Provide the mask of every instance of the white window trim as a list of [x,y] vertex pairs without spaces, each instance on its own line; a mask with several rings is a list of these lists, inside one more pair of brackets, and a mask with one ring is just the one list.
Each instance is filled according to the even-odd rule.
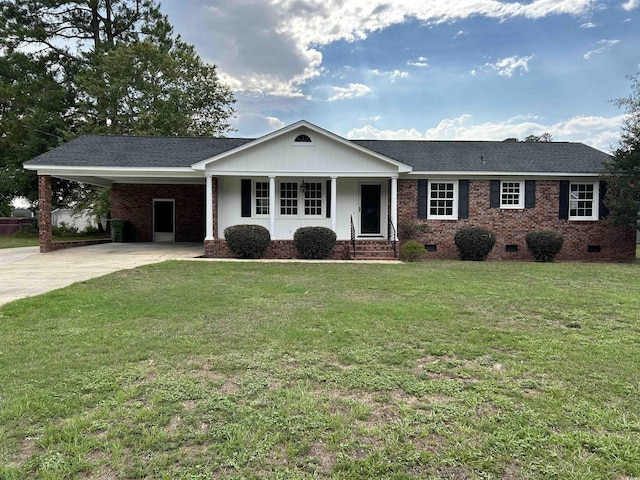
[[[287,179],[283,179],[277,182],[276,198],[277,210],[276,210],[278,218],[283,218],[294,219],[300,217],[300,192],[299,190],[300,186],[300,182],[297,180]],[[294,215],[295,214],[282,214],[282,203],[281,205],[282,198],[281,194],[282,192],[282,183],[296,183],[296,189],[297,193],[296,202],[297,200],[296,206],[298,213]]]
[[[525,201],[525,182],[522,180],[500,180],[500,194],[499,199],[500,205],[500,209],[506,209],[510,210],[517,209],[524,209]],[[504,183],[519,183],[519,188],[518,203],[510,205],[503,205],[502,201],[503,199],[503,187]]]
[[[458,220],[458,208],[459,188],[459,184],[458,180],[428,180],[427,199],[427,219],[440,220]],[[431,191],[433,184],[438,184],[441,183],[453,183],[453,201],[452,208],[453,212],[452,215],[435,215],[431,214]]]
[[[278,181],[276,191],[276,199],[277,207],[276,214],[278,218],[287,219],[318,219],[326,217],[326,212],[328,207],[327,202],[327,194],[325,182],[321,179],[305,179],[305,183],[319,183],[321,190],[321,213],[314,215],[305,215],[304,211],[305,207],[305,195],[300,190],[300,186],[303,180],[291,180],[283,179]],[[281,183],[296,183],[298,195],[297,200],[297,205],[298,213],[295,215],[281,214]]]
[[320,197],[321,205],[319,214],[311,215],[312,214],[307,215],[304,211],[306,207],[306,191],[303,195],[300,191],[301,196],[300,200],[302,201],[301,210],[299,210],[300,215],[298,216],[305,218],[324,218],[326,214],[327,203],[325,182],[318,180],[314,180],[310,181],[306,181],[307,184],[312,183],[316,183],[320,184]]
[[[569,187],[569,201],[568,208],[569,206],[568,217],[568,221],[597,221],[599,218],[599,204],[600,202],[599,181],[592,182],[580,181],[571,181]],[[571,216],[571,186],[580,184],[593,185],[593,201],[592,210],[593,214],[590,216]]]
[[269,195],[269,180],[268,179],[264,180],[253,180],[252,187],[252,212],[255,218],[270,218],[270,213],[264,214],[257,214],[257,197],[256,193],[257,187],[257,183],[266,183],[267,187],[267,195],[266,199],[268,203],[269,212],[271,210],[272,206],[269,201],[270,200]]

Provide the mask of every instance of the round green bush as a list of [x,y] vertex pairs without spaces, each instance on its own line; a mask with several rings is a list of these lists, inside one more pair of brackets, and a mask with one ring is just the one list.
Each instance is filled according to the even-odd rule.
[[258,225],[241,224],[228,227],[224,230],[224,234],[227,245],[236,258],[263,258],[270,244],[271,240],[269,230],[262,226]]
[[461,260],[481,261],[487,259],[486,258],[493,248],[496,242],[496,236],[492,231],[479,227],[464,228],[456,232],[454,239]]
[[538,231],[536,232],[530,232],[525,235],[525,240],[528,248],[537,262],[552,262],[561,249],[564,241],[563,237],[560,233],[552,231]]
[[325,227],[300,227],[294,234],[294,243],[299,254],[302,258],[309,259],[323,259],[327,258],[334,247],[336,242],[336,235],[334,231]]
[[402,249],[402,260],[408,262],[413,262],[419,260],[426,252],[425,248],[420,242],[413,240],[409,240],[403,244]]

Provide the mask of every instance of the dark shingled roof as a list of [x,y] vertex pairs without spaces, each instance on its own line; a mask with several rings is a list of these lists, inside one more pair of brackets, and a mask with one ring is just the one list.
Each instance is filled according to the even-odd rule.
[[252,139],[196,137],[116,136],[87,135],[68,142],[25,163],[31,166],[116,167],[189,167],[193,164],[252,141]]
[[571,173],[599,173],[603,171],[603,163],[611,158],[601,151],[580,143],[552,142],[509,142],[487,141],[421,141],[353,140],[357,144],[404,163],[411,165],[415,171],[467,171],[471,172],[486,171],[492,172]]
[[[502,172],[557,173],[602,173],[603,163],[611,159],[607,154],[581,143],[549,142],[526,143],[521,142],[467,141],[359,140],[351,140],[356,144],[413,167],[414,171]],[[114,167],[189,167],[193,164],[243,145],[254,140],[243,138],[167,137],[105,136],[90,135],[81,137],[43,154],[24,164],[31,166]]]

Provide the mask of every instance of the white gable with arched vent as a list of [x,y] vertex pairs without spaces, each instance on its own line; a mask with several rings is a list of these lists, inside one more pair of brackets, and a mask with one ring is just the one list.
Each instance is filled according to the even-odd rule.
[[203,170],[216,176],[261,175],[294,176],[305,175],[351,177],[387,177],[411,171],[411,167],[360,146],[305,121],[301,121],[232,150],[193,165],[194,170]]

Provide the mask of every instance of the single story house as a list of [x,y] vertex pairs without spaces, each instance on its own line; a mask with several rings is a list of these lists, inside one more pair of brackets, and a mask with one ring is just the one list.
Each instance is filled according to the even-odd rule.
[[[25,168],[38,171],[41,218],[50,218],[52,177],[111,187],[111,215],[128,222],[130,242],[204,242],[205,256],[230,257],[223,235],[225,228],[238,224],[260,224],[269,230],[273,241],[266,257],[291,258],[297,255],[291,238],[301,226],[325,226],[335,231],[338,239],[333,258],[351,258],[355,257],[392,256],[400,225],[426,225],[415,238],[426,245],[429,258],[458,258],[453,238],[456,231],[467,226],[482,226],[494,231],[498,239],[489,259],[531,259],[524,238],[527,232],[550,229],[562,233],[566,241],[558,259],[628,261],[635,259],[635,234],[630,228],[608,225],[603,200],[606,188],[601,176],[609,155],[583,144],[562,142],[539,143],[474,141],[348,140],[306,121],[300,121],[257,139],[231,138],[115,136],[83,136],[24,163]],[[41,223],[41,251],[53,250],[50,225],[45,221]]]

